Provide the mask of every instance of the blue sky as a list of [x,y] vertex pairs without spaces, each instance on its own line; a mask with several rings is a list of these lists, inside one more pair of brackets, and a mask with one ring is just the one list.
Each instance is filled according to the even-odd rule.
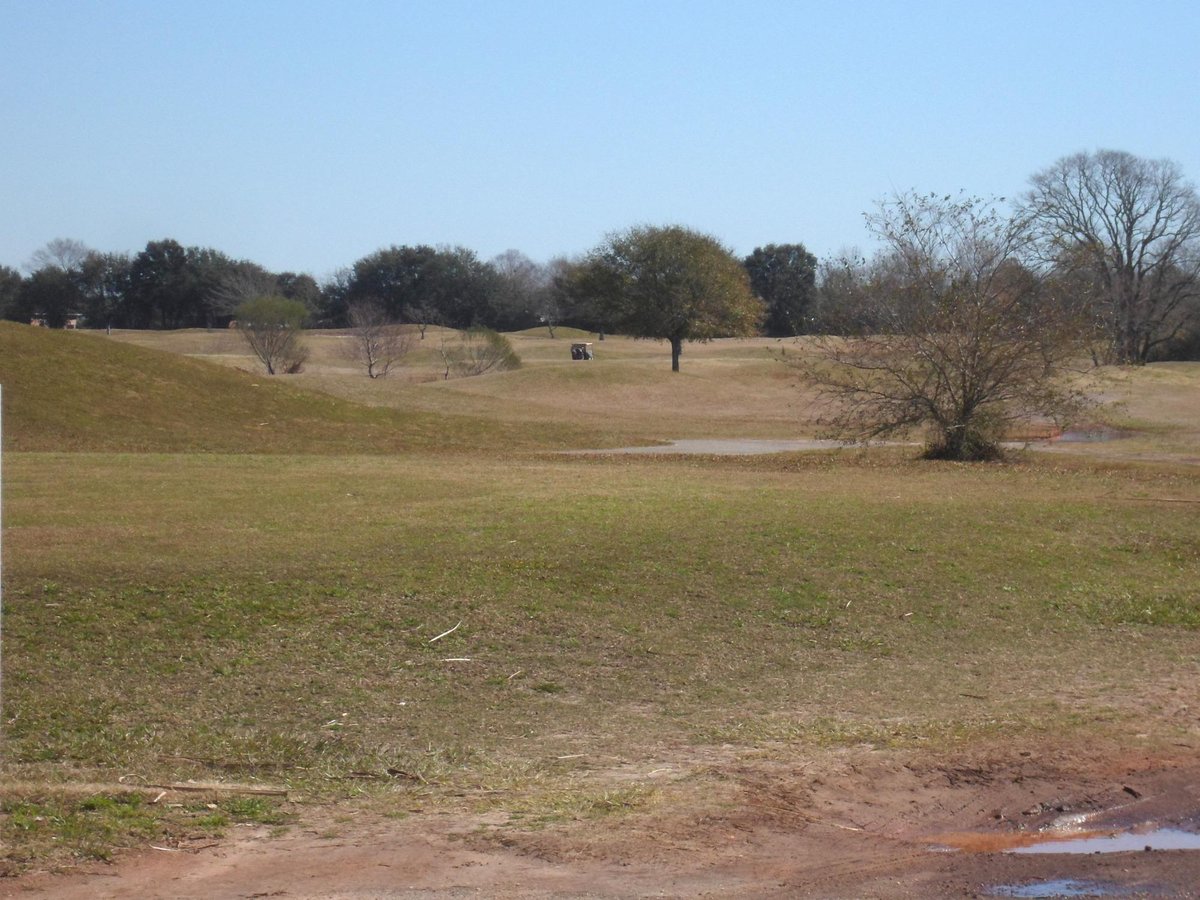
[[868,241],[860,216],[892,191],[911,190],[1014,196],[1032,174],[1071,152],[1108,148],[1177,161],[1193,181],[1200,178],[1200,3],[1060,2],[846,3],[565,0],[557,2],[224,2],[0,1],[0,263],[19,267],[52,237],[73,237],[101,251],[138,251],[150,240],[168,237],[320,278],[387,244],[462,244],[486,258],[513,247],[539,260],[587,251],[611,232],[636,224],[683,224],[714,235],[740,255],[771,242],[802,242],[821,257]]

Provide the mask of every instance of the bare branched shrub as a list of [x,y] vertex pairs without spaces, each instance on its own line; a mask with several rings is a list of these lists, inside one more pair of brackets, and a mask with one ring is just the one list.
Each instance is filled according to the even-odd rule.
[[1002,216],[991,204],[974,198],[903,195],[883,205],[867,222],[886,247],[872,262],[846,265],[838,287],[848,303],[841,336],[816,339],[814,356],[791,360],[816,384],[830,404],[824,421],[831,435],[862,441],[922,429],[928,433],[927,457],[978,461],[998,457],[1003,434],[1016,422],[1040,417],[1064,422],[1077,414],[1086,401],[1066,377],[1085,352],[1087,330],[1076,321],[1068,304],[1056,302],[1044,277],[1024,260],[1030,237],[1025,221]]
[[375,301],[367,300],[351,303],[348,308],[351,342],[351,353],[354,359],[365,368],[368,375],[372,379],[386,376],[392,367],[408,353],[412,345],[412,332],[399,324],[391,321],[382,305]]
[[463,377],[474,376],[519,368],[522,362],[508,339],[503,335],[488,328],[473,328],[461,333],[455,341],[443,338],[438,352],[443,365],[443,376],[446,380],[453,375]]
[[254,353],[264,365],[269,375],[299,373],[307,359],[307,351],[302,345],[300,338],[308,313],[303,303],[276,296],[265,296],[243,302],[236,309],[236,327]]

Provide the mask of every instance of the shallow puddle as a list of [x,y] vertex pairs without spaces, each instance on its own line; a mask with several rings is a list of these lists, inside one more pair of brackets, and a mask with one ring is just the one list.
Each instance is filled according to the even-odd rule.
[[991,888],[988,892],[990,896],[1017,898],[1048,898],[1120,896],[1125,890],[1113,884],[1090,881],[1081,881],[1073,879],[1058,879],[1022,885],[1007,885]]
[[1200,834],[1179,829],[1148,826],[1121,831],[1107,830],[1069,831],[1054,830],[1030,832],[1026,831],[988,834],[967,832],[940,835],[932,838],[934,850],[951,851],[1028,854],[1084,854],[1130,852],[1135,851],[1200,850]]
[[1130,433],[1105,426],[1092,426],[1066,430],[1053,440],[1057,443],[1099,443],[1117,440],[1128,437]]
[[1160,828],[1146,831],[1059,836],[1055,835],[1045,836],[1044,841],[1013,848],[1009,852],[1021,854],[1083,854],[1170,850],[1200,850],[1200,834],[1174,829]]

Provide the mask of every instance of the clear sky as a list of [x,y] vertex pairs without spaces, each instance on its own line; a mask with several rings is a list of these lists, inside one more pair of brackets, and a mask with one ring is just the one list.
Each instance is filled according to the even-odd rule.
[[905,189],[1014,196],[1032,174],[1070,152],[1108,148],[1177,161],[1193,181],[1200,179],[1200,3],[1190,2],[764,2],[565,0],[336,2],[0,0],[0,263],[20,267],[52,237],[75,238],[100,251],[138,251],[150,240],[169,238],[320,278],[385,245],[464,244],[485,259],[513,247],[538,260],[587,251],[611,232],[636,224],[682,224],[715,235],[741,256],[766,243],[802,242],[820,257],[867,241],[860,215],[889,193]]

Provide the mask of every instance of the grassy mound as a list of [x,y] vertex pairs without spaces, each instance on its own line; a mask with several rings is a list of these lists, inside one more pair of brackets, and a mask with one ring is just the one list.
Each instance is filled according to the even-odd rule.
[[553,423],[533,429],[477,415],[471,417],[370,407],[291,386],[285,379],[258,375],[173,353],[139,347],[89,334],[45,330],[11,323],[0,323],[0,380],[4,396],[4,446],[14,450],[90,450],[156,452],[375,453],[414,449],[535,448],[584,443],[587,436]]

